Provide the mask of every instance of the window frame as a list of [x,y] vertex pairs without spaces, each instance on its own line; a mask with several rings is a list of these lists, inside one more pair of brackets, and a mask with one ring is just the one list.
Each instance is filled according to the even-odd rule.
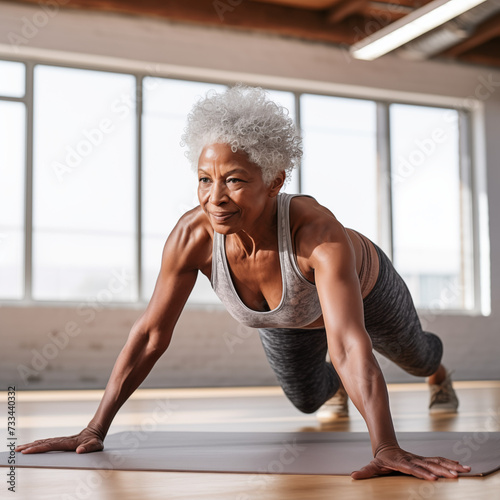
[[[34,300],[32,293],[33,170],[33,111],[34,69],[36,64],[126,74],[135,77],[137,98],[136,113],[136,189],[135,193],[136,219],[135,223],[136,239],[136,251],[137,301],[106,302],[103,306],[114,308],[143,309],[148,302],[142,298],[143,290],[142,261],[142,238],[136,236],[142,234],[142,151],[143,81],[145,77],[151,77],[227,85],[243,80],[252,85],[258,85],[270,90],[293,92],[295,103],[294,119],[299,133],[301,132],[301,94],[307,94],[368,100],[376,103],[377,189],[379,199],[378,220],[381,247],[391,259],[393,254],[392,203],[391,174],[390,114],[389,109],[391,104],[405,104],[454,109],[459,113],[460,145],[461,221],[465,236],[463,241],[472,257],[468,263],[467,280],[472,286],[472,307],[468,309],[447,309],[431,310],[434,315],[465,315],[470,316],[490,314],[489,237],[485,220],[488,208],[484,204],[486,193],[486,169],[484,155],[483,104],[477,100],[446,97],[309,81],[283,79],[258,75],[244,75],[202,70],[185,71],[154,65],[144,70],[131,63],[112,64],[108,61],[76,64],[69,58],[13,58],[0,55],[1,60],[17,62],[25,64],[26,90],[24,97],[12,97],[0,96],[1,101],[24,102],[26,111],[26,145],[25,188],[24,297],[20,299],[0,299],[0,305],[73,307],[83,302],[78,300]],[[222,304],[188,303],[185,308],[200,310],[224,309]],[[302,193],[301,164],[297,168],[298,191]],[[424,314],[431,311],[423,308],[418,311]]]

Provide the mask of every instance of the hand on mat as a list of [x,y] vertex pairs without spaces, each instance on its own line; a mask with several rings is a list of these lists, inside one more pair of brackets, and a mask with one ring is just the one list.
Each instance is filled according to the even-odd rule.
[[352,473],[351,477],[355,479],[365,479],[380,475],[385,475],[397,471],[414,476],[418,478],[429,480],[435,480],[440,477],[449,478],[456,478],[459,472],[470,472],[470,466],[462,466],[459,462],[441,457],[424,457],[410,453],[398,447],[392,447],[386,448],[378,452],[373,460],[366,466]]
[[32,453],[40,453],[52,451],[75,451],[78,453],[84,453],[100,451],[104,448],[103,439],[98,431],[87,427],[78,434],[72,436],[43,439],[17,446],[15,449],[16,452],[21,452],[25,454]]

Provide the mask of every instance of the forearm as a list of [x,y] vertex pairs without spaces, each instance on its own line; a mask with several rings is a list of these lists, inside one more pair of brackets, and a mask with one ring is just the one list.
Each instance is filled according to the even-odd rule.
[[147,334],[131,333],[129,339],[117,358],[98,409],[88,426],[96,430],[103,440],[107,433],[114,417],[123,404],[144,380],[166,348],[159,349],[154,346]]
[[390,411],[387,387],[378,363],[371,351],[354,350],[348,355],[336,366],[345,388],[351,399],[365,420],[369,432],[374,456],[379,451],[389,446],[398,446]]

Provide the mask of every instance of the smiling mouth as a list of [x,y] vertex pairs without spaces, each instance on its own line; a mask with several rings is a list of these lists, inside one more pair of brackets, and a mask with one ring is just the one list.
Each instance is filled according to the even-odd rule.
[[218,214],[214,213],[210,213],[211,216],[218,222],[223,222],[227,220],[232,217],[235,213],[220,213]]

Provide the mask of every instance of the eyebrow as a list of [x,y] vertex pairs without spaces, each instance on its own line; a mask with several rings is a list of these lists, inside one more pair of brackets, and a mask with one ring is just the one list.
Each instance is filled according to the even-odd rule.
[[[225,173],[226,176],[235,173],[244,173],[248,174],[248,171],[244,169],[240,168],[234,168]],[[202,173],[207,174],[206,170],[202,169],[204,168],[200,168],[199,167],[198,172]]]

